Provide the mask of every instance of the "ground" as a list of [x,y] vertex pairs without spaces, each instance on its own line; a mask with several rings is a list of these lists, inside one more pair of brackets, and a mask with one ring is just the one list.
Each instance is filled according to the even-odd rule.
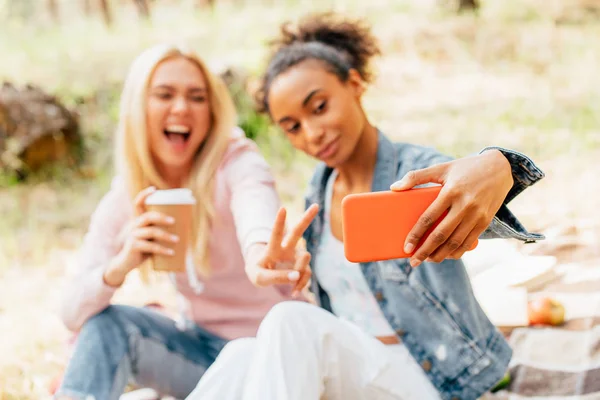
[[[514,201],[511,208],[529,229],[550,234],[546,243],[523,246],[522,252],[558,255],[560,263],[575,262],[590,266],[598,265],[600,228],[597,197],[592,194],[600,188],[598,161],[600,154],[600,76],[596,73],[600,58],[600,23],[586,20],[583,12],[574,13],[578,2],[486,1],[479,17],[455,15],[430,2],[378,1],[324,1],[321,6],[369,18],[382,44],[384,56],[375,61],[377,80],[368,92],[365,105],[373,122],[394,139],[426,144],[458,157],[474,153],[488,145],[503,145],[530,155],[548,176]],[[0,332],[0,400],[48,399],[47,386],[66,363],[68,333],[56,316],[65,277],[75,266],[73,261],[91,212],[110,182],[110,135],[117,109],[110,93],[85,110],[83,125],[94,152],[88,174],[61,172],[48,181],[40,179],[28,184],[0,187]],[[260,70],[265,52],[263,41],[275,32],[278,23],[312,8],[309,2],[291,2],[277,6],[251,5],[234,8],[225,3],[212,14],[189,11],[190,4],[177,7],[158,0],[151,25],[127,19],[134,10],[124,9],[110,32],[99,21],[75,18],[57,29],[41,18],[36,28],[15,22],[6,25],[11,41],[1,39],[8,62],[0,65],[0,77],[20,83],[34,82],[72,102],[120,82],[133,55],[152,42],[180,36],[190,40],[212,64],[239,64],[253,72]],[[282,197],[296,214],[301,206],[301,196],[311,165],[302,156],[277,157],[283,151],[279,140],[262,146],[276,172]],[[133,276],[117,300],[138,304],[151,300],[171,301],[171,288],[159,282],[147,290]]]

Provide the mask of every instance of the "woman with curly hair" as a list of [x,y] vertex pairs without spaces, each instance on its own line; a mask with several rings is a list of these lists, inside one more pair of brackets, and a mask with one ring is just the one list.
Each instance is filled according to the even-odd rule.
[[[262,322],[256,338],[229,345],[193,393],[201,400],[209,399],[208,388],[231,365],[246,365],[243,379],[239,380],[239,399],[307,400],[328,399],[475,399],[494,386],[505,374],[511,355],[510,347],[482,310],[474,296],[461,256],[480,238],[514,238],[531,243],[543,237],[526,231],[506,205],[526,188],[543,178],[543,174],[526,155],[492,146],[476,155],[455,160],[428,147],[392,141],[369,120],[361,99],[373,78],[369,63],[380,50],[367,25],[331,14],[308,17],[295,27],[285,24],[267,67],[259,97],[260,104],[296,148],[320,161],[310,182],[306,205],[319,204],[319,212],[304,233],[313,277],[311,287],[318,305],[291,301],[276,304]],[[425,183],[443,184],[440,194],[413,227],[405,243],[398,243],[412,257],[378,262],[350,263],[344,256],[342,228],[341,201],[346,195],[373,191],[406,190]],[[446,216],[422,243],[421,238],[446,211]]]

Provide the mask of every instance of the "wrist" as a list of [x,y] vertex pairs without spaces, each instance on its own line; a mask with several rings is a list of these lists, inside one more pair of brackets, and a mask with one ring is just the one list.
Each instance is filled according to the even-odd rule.
[[247,248],[245,260],[246,264],[257,264],[264,255],[265,250],[268,244],[265,243],[253,243]]
[[105,269],[103,276],[103,280],[106,285],[117,288],[123,284],[126,277],[128,271],[122,266],[122,264],[118,258],[113,258]]
[[512,169],[512,167],[509,160],[500,150],[496,149],[491,149],[486,151],[482,154],[484,154],[493,159],[494,159],[498,166],[499,171],[501,171],[501,174],[505,179],[510,188],[514,183]]

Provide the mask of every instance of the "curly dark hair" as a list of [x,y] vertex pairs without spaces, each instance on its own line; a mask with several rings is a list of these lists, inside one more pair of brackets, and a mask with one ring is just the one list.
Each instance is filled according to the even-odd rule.
[[308,15],[295,26],[288,22],[281,26],[280,37],[271,42],[273,51],[262,79],[260,87],[256,95],[256,100],[260,111],[269,113],[268,95],[271,84],[276,77],[290,68],[306,60],[317,60],[323,63],[325,69],[333,73],[343,82],[347,81],[349,71],[354,68],[366,82],[371,82],[373,75],[369,67],[369,63],[372,57],[381,54],[376,38],[372,35],[370,26],[361,20],[351,20],[333,13]]

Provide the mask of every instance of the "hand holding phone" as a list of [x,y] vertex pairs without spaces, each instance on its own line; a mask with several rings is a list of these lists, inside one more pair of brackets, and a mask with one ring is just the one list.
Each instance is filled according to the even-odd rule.
[[[404,252],[403,247],[407,236],[420,217],[437,197],[443,186],[431,186],[433,187],[419,188],[398,192],[386,191],[347,195],[342,201],[342,219],[345,256],[350,262],[367,262],[410,257],[426,239],[447,214],[446,211],[432,226],[423,237],[412,253],[408,254]],[[471,250],[475,248],[478,242],[476,241]]]

